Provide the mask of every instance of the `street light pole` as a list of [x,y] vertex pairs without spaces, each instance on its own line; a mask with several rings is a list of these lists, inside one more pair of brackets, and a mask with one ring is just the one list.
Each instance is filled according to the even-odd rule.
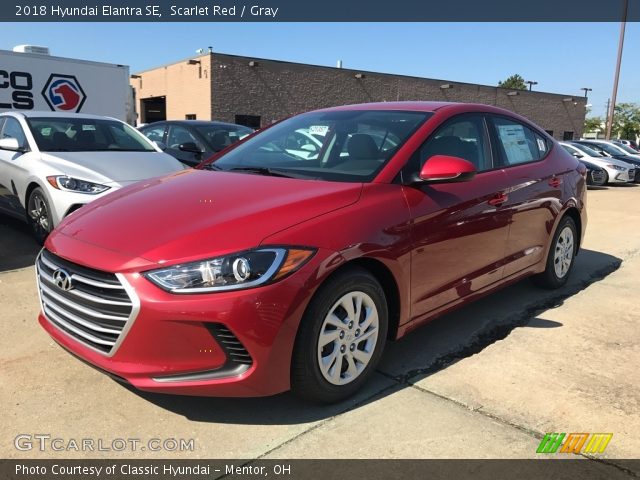
[[606,140],[610,140],[615,108],[618,87],[622,53],[623,49],[625,32],[627,15],[628,5],[628,0],[623,0],[623,14],[620,33],[618,51],[612,96],[608,114],[606,136]]
[[592,91],[592,88],[584,87],[580,89],[585,92],[584,95],[585,100],[588,96],[588,92]]
[[529,91],[531,91],[533,85],[537,85],[539,83],[536,81],[526,81],[525,83],[529,84]]

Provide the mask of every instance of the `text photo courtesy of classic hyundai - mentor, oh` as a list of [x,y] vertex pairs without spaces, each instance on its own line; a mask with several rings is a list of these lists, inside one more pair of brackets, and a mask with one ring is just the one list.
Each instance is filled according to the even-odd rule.
[[[64,348],[118,380],[147,391],[204,396],[265,396],[289,390],[304,398],[322,402],[336,402],[358,391],[373,373],[386,344],[439,315],[527,276],[546,289],[561,287],[568,279],[586,227],[586,168],[539,127],[507,110],[482,105],[426,102],[393,102],[330,108],[294,116],[235,143],[196,168],[132,184],[97,199],[66,218],[49,236],[36,262],[42,326]],[[302,132],[313,137],[317,146],[298,155],[289,140]]]

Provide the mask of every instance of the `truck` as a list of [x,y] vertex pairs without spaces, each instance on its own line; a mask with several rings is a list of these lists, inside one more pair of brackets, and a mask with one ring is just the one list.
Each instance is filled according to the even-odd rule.
[[122,65],[51,56],[47,47],[23,45],[17,47],[12,51],[0,50],[0,112],[10,110],[31,110],[94,114],[112,117],[134,125],[136,121],[135,103],[132,89],[129,84],[129,66]]

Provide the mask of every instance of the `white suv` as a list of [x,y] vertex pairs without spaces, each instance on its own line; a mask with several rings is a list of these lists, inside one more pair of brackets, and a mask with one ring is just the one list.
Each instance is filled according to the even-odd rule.
[[134,182],[184,169],[181,163],[169,155],[164,153],[153,143],[127,124],[115,119],[93,115],[30,111],[26,112],[11,111],[0,114],[0,211],[21,218],[29,223],[37,240],[43,242],[50,231],[67,215],[94,199]]

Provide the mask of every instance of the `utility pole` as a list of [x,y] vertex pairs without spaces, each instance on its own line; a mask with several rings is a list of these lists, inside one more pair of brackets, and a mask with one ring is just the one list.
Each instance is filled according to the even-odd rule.
[[608,115],[606,135],[606,140],[610,140],[616,101],[619,79],[621,61],[623,48],[626,24],[628,5],[628,0],[623,0],[623,15],[621,25],[617,59],[611,103],[608,109]]
[[606,132],[609,131],[609,119],[608,114],[610,107],[611,100],[610,97],[607,101],[606,106],[607,116],[605,119],[605,134],[606,136]]

